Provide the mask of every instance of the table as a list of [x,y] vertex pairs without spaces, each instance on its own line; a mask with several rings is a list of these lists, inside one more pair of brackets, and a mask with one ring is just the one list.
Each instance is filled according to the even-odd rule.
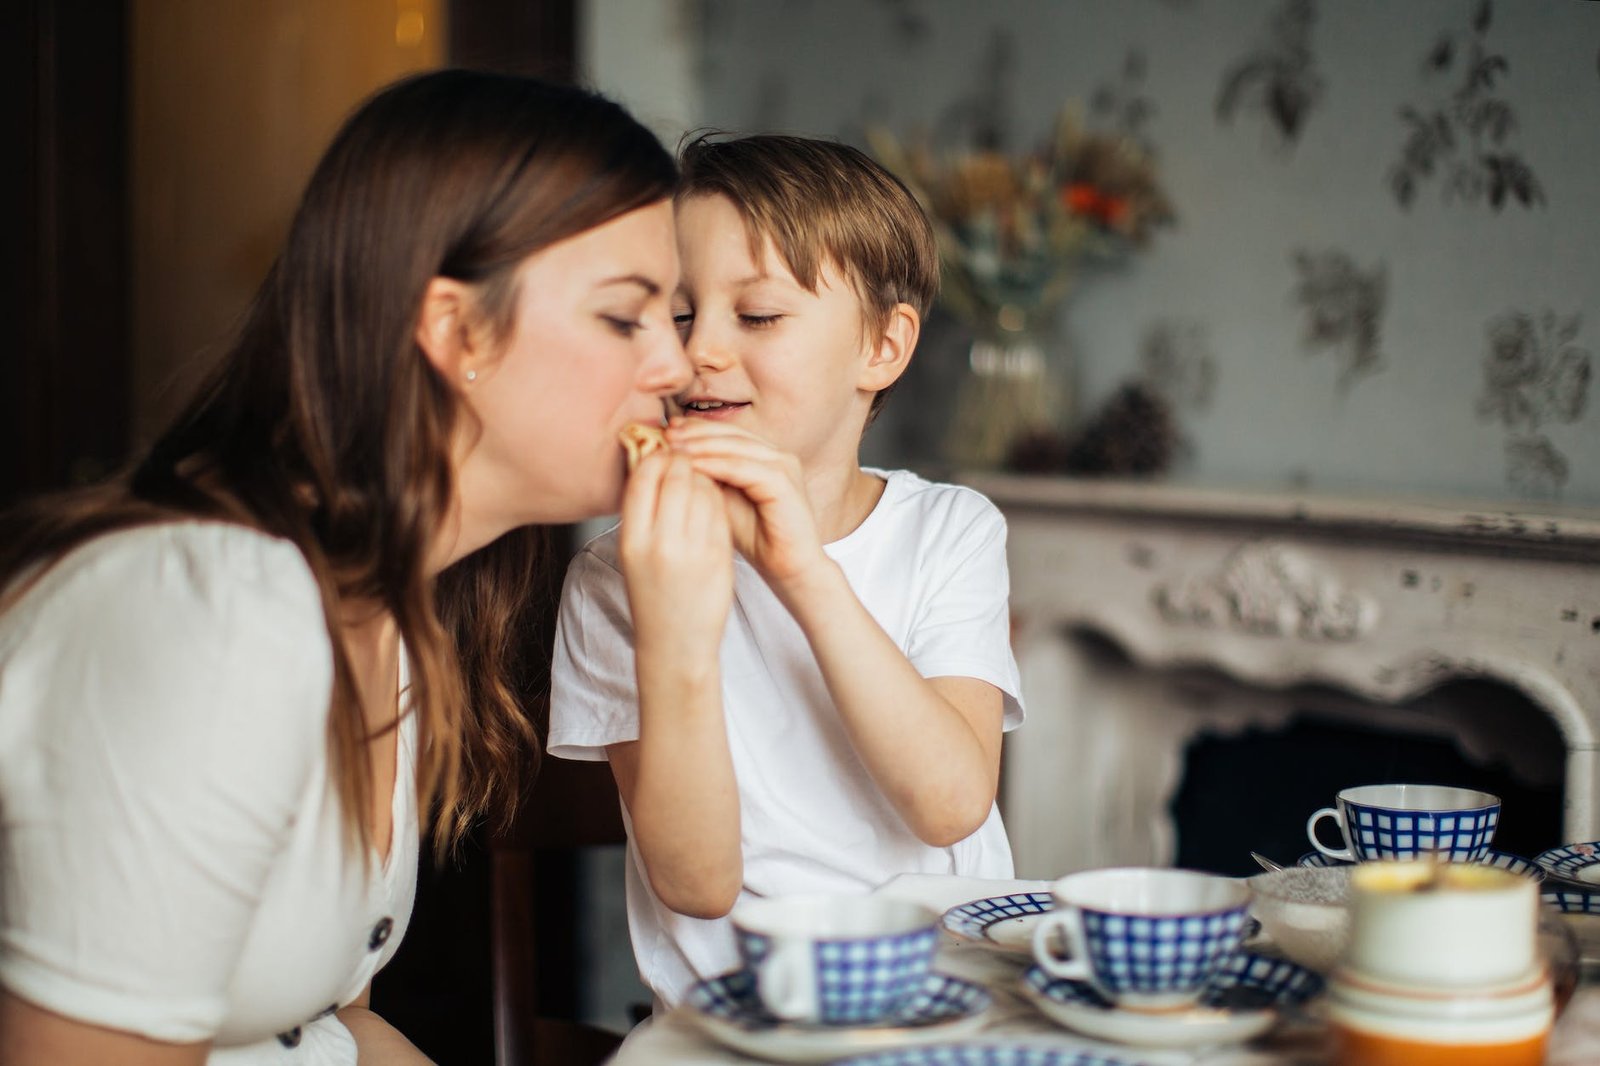
[[[984,983],[994,995],[995,1005],[984,1031],[970,1040],[1002,1037],[1016,1042],[1075,1049],[1110,1051],[1156,1066],[1320,1066],[1328,1060],[1322,1041],[1314,1031],[1279,1032],[1244,1046],[1179,1051],[1123,1048],[1080,1037],[1052,1024],[1014,991],[1021,969],[1016,961],[972,945],[942,944],[936,965],[940,970]],[[722,1048],[701,1034],[686,1008],[681,1007],[635,1028],[611,1062],[611,1066],[740,1066],[760,1061]],[[1048,882],[1017,880],[1004,881],[908,874],[887,883],[877,893],[915,900],[940,911],[969,900],[1013,893],[1047,890]],[[1579,989],[1553,1031],[1547,1066],[1594,1066],[1600,1062],[1600,985],[1586,985]]]

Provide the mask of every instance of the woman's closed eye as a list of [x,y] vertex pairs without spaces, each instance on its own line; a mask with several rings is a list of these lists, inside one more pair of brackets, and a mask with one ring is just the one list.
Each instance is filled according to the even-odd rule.
[[607,325],[620,336],[631,339],[637,331],[647,328],[642,320],[625,316],[605,314],[600,316]]

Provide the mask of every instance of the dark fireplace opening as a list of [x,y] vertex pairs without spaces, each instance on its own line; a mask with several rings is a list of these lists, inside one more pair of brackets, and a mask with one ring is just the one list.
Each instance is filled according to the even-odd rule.
[[[1278,726],[1253,725],[1228,734],[1207,730],[1197,733],[1184,752],[1182,778],[1170,808],[1177,834],[1176,865],[1239,876],[1260,872],[1248,854],[1252,849],[1287,865],[1312,849],[1305,832],[1305,820],[1318,808],[1332,806],[1340,789],[1366,784],[1413,783],[1453,785],[1491,792],[1503,800],[1495,847],[1527,858],[1561,842],[1565,745],[1551,717],[1519,691],[1491,681],[1453,681],[1409,702],[1392,707],[1333,692],[1297,690],[1290,696],[1293,712]],[[1339,847],[1336,827],[1326,818],[1320,826],[1324,844]]]

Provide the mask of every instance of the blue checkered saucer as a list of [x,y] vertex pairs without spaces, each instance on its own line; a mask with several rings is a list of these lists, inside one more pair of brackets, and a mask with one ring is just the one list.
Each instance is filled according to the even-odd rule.
[[1600,915],[1600,886],[1590,889],[1547,882],[1543,888],[1541,899],[1543,903],[1554,908],[1564,915]]
[[960,1043],[905,1049],[864,1055],[837,1062],[832,1066],[1147,1066],[1142,1061],[1102,1052],[1005,1043]]
[[[1512,853],[1491,849],[1479,862],[1530,878],[1536,882],[1542,883],[1545,879],[1545,871],[1540,864]],[[1329,857],[1317,851],[1304,853],[1297,861],[1297,865],[1304,867],[1322,868],[1349,865],[1346,861]]]
[[1600,842],[1582,842],[1563,845],[1540,852],[1533,860],[1540,868],[1557,878],[1583,885],[1592,885],[1595,892],[1600,892]]
[[1287,960],[1242,950],[1229,957],[1208,983],[1195,1007],[1170,1011],[1146,1012],[1116,1008],[1087,982],[1052,977],[1035,964],[1022,977],[1022,991],[1048,1019],[1081,1034],[1118,1043],[1152,1047],[1168,1047],[1231,1043],[1249,1039],[1271,1029],[1284,1010],[1299,1007],[1321,992],[1325,981],[1316,972]]
[[960,941],[1008,954],[1031,956],[1031,941],[1033,929],[1040,916],[1055,909],[1052,896],[1047,892],[1024,892],[975,900],[952,907],[941,918],[942,929]]
[[870,1051],[948,1040],[974,1032],[985,1023],[993,1000],[989,992],[976,983],[938,972],[930,972],[917,991],[888,1017],[876,1023],[864,1025],[833,1025],[798,1023],[779,1019],[766,1010],[757,995],[755,975],[742,969],[694,983],[683,1000],[691,1018],[713,1040],[736,1051],[770,1061],[801,1063],[825,1062]]

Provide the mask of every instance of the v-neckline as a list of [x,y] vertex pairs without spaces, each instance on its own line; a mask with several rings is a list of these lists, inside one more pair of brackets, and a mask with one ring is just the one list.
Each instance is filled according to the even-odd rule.
[[399,837],[399,829],[403,811],[401,800],[402,772],[410,716],[404,711],[409,678],[404,643],[400,642],[396,655],[394,743],[392,778],[388,796],[389,830],[384,848],[380,850],[374,835],[372,850],[382,876],[386,881],[392,873]]

